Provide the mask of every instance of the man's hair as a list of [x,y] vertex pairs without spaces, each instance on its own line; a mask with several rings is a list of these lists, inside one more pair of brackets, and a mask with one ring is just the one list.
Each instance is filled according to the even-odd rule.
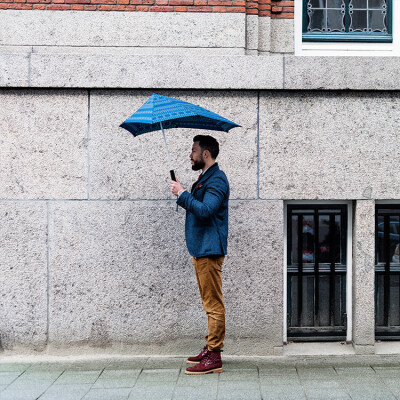
[[212,158],[216,159],[219,153],[219,145],[218,141],[214,138],[210,136],[206,135],[198,135],[194,137],[193,142],[199,142],[199,146],[201,147],[202,151],[207,150],[209,151]]

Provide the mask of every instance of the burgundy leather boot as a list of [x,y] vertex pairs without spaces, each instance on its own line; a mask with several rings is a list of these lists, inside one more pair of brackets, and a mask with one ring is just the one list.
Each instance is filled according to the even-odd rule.
[[187,361],[188,364],[196,364],[200,363],[201,360],[209,354],[207,346],[204,346],[204,347],[200,353],[197,356],[191,357],[188,358]]
[[200,363],[186,369],[185,374],[192,375],[198,375],[210,373],[222,373],[222,368],[221,351],[212,351],[207,353],[209,354],[201,360]]

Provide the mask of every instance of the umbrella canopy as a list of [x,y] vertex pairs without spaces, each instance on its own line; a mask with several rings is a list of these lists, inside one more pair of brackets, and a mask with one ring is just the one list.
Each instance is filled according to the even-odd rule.
[[232,128],[240,126],[233,122],[201,107],[190,103],[157,94],[153,94],[135,113],[120,125],[135,136],[145,133],[162,129],[178,128],[189,128],[222,131],[228,132]]
[[228,132],[232,128],[241,126],[231,121],[201,107],[190,103],[157,94],[153,94],[136,112],[119,126],[131,132],[134,136],[153,131],[162,130],[164,142],[170,169],[171,179],[176,180],[169,153],[165,135],[164,129],[177,128],[189,128],[220,131]]

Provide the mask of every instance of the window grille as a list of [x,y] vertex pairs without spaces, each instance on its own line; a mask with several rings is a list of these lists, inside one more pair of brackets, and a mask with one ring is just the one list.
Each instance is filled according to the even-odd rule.
[[400,204],[398,205],[376,205],[376,212],[375,271],[375,313],[376,339],[400,340]]
[[298,340],[346,340],[346,302],[347,220],[347,205],[334,205],[288,205],[288,257],[287,261],[288,287],[288,339],[293,341]]
[[392,42],[392,0],[303,0],[303,41],[357,41],[380,42]]

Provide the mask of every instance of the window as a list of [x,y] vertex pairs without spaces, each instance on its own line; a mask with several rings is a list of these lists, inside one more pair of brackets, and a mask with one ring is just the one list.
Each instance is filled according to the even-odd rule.
[[392,42],[392,0],[303,0],[303,42],[310,41],[330,41],[334,42],[341,41],[364,42]]
[[289,340],[346,340],[346,293],[347,247],[347,205],[338,204],[312,205],[298,205],[287,205],[287,336]]
[[400,339],[400,204],[396,205],[376,205],[376,247],[375,252],[376,256],[375,265],[375,311],[376,339]]

